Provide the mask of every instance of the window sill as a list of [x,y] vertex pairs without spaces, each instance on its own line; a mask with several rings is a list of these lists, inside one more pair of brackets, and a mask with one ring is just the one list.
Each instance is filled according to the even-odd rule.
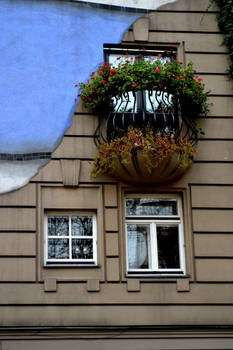
[[164,274],[166,273],[161,274],[157,273],[150,273],[146,274],[138,273],[127,273],[126,276],[126,278],[141,278],[145,279],[150,278],[160,278],[165,279],[170,278],[168,279],[177,278],[190,278],[190,275],[182,273],[170,274],[168,273]]
[[47,268],[98,268],[102,267],[100,265],[92,264],[69,264],[53,263],[49,263],[51,264],[46,264],[42,267]]

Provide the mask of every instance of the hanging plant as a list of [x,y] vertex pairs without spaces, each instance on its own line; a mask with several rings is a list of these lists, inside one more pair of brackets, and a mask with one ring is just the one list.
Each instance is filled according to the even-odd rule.
[[202,79],[197,76],[195,71],[191,62],[185,67],[182,63],[175,59],[171,62],[162,60],[158,57],[158,59],[153,59],[137,61],[132,57],[124,58],[118,57],[119,61],[118,66],[113,66],[105,62],[98,70],[96,73],[93,72],[88,82],[76,85],[80,90],[79,96],[88,110],[94,113],[99,114],[107,113],[112,108],[112,97],[119,98],[126,93],[130,91],[134,92],[143,90],[150,91],[157,90],[165,92],[179,99],[182,110],[189,115],[190,119],[200,115],[206,115],[209,109],[209,105],[207,101],[208,95],[210,91],[205,92],[205,87]]
[[[150,130],[143,131],[139,129],[135,129],[131,127],[125,136],[118,138],[111,142],[102,143],[99,148],[99,153],[94,160],[94,164],[91,175],[95,177],[103,174],[112,175],[116,177],[121,177],[118,176],[122,169],[119,170],[119,165],[128,173],[125,179],[129,181],[135,182],[134,176],[139,169],[137,181],[143,183],[145,179],[148,180],[155,178],[157,183],[156,171],[160,171],[163,181],[166,181],[166,175],[170,176],[172,172],[182,169],[185,170],[192,164],[196,151],[188,140],[180,138],[180,136],[176,137],[172,134],[155,134]],[[176,162],[168,172],[168,164],[174,155],[175,155]],[[161,173],[161,165],[165,161],[166,168]],[[132,162],[134,163],[133,170],[128,167]],[[139,157],[141,158],[139,163]]]

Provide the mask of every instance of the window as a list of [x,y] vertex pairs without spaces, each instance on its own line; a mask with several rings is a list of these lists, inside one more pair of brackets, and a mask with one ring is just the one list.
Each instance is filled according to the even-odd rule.
[[69,264],[96,264],[97,257],[96,246],[96,216],[92,214],[79,213],[70,215],[66,214],[48,213],[45,218],[45,265],[57,263],[66,265]]
[[144,196],[140,195],[129,195],[125,200],[126,231],[127,239],[127,258],[128,274],[136,273],[141,274],[185,274],[185,260],[182,217],[181,198],[175,195],[160,195],[156,196],[148,195]]
[[[104,47],[105,60],[112,65],[112,68],[117,68],[119,63],[120,62],[124,63],[128,61],[139,61],[143,60],[148,61],[149,59],[154,60],[158,60],[162,63],[165,63],[167,61],[171,61],[177,56],[176,49],[172,48],[164,47],[146,47],[146,49],[142,47],[135,46],[127,47],[120,45],[111,45],[105,44]],[[144,90],[143,97],[141,96],[141,92],[137,92],[134,96],[132,91],[126,93],[120,98],[116,99],[114,96],[113,101],[114,112],[132,112],[136,113],[140,111],[143,105],[147,113],[154,113],[155,109],[159,109],[165,102],[170,105],[171,103],[171,96],[167,93],[155,95],[155,93]]]

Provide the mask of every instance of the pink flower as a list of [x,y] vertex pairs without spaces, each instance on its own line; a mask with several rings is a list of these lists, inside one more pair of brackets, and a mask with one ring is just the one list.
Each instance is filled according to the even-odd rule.
[[158,57],[162,57],[162,54],[158,54]]
[[156,67],[155,71],[160,71],[159,67]]

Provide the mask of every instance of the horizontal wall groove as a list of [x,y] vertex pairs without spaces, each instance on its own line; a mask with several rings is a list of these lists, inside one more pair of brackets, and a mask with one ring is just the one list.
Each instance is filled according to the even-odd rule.
[[226,72],[204,72],[196,71],[197,76],[198,75],[202,75],[217,76],[229,76],[229,82],[230,80],[230,75]]
[[174,302],[174,303],[169,302],[171,303],[146,302],[142,303],[140,300],[139,302],[135,302],[129,303],[123,302],[95,303],[65,303],[53,303],[49,304],[41,303],[22,303],[14,304],[16,303],[1,304],[0,302],[0,307],[16,307],[16,306],[20,307],[24,306],[31,307],[46,307],[44,308],[51,307],[72,307],[81,306],[79,307],[86,306],[93,307],[98,306],[96,307],[103,306],[107,307],[111,306],[115,307],[124,306],[131,307],[135,306],[137,307],[152,306],[163,307],[170,306],[168,307],[187,306],[203,306],[207,307],[216,306],[233,306],[233,303],[225,302],[227,303],[211,303],[206,303],[200,302],[202,303],[196,302],[197,303],[190,302],[178,303]]
[[36,258],[36,254],[30,255],[24,255],[22,254],[18,255],[20,254],[16,255],[12,254],[4,255],[0,254],[0,259],[2,258],[6,259],[5,258],[9,259],[7,258],[11,259],[9,258]]
[[233,116],[216,116],[208,115],[206,116],[198,116],[197,120],[198,119],[204,120],[219,119],[219,120],[226,119],[233,119]]
[[216,235],[227,234],[232,235],[233,233],[228,231],[193,231],[193,234],[204,234],[213,235],[218,234]]
[[198,141],[233,141],[233,138],[209,138],[202,137],[198,138]]
[[92,139],[97,138],[96,136],[92,135],[88,135],[74,134],[64,134],[64,138],[70,138],[68,137],[79,138],[88,138]]
[[231,256],[195,256],[195,259],[200,259],[204,260],[209,259],[215,259],[213,260],[217,259],[215,260],[226,259],[233,259],[233,255]]
[[216,31],[201,31],[179,30],[165,30],[157,29],[159,30],[154,29],[150,29],[149,32],[150,33],[174,33],[191,34],[198,34],[213,35],[223,35],[220,32]]
[[[200,163],[215,164],[227,164],[227,163],[229,164],[233,163],[233,161],[229,160],[230,161],[224,160],[194,160],[194,163]],[[233,178],[232,179],[233,181]]]
[[6,233],[21,233],[19,232],[26,233],[35,233],[37,232],[36,229],[34,230],[21,229],[15,230],[1,229],[0,232],[1,235],[1,232]]
[[197,206],[193,206],[192,209],[195,210],[218,210],[223,211],[221,210],[228,211],[232,211],[233,209],[232,207],[211,207],[205,206],[207,207],[199,206],[201,207]]
[[35,205],[19,205],[21,204],[15,205],[8,205],[0,204],[0,208],[32,208],[36,209],[38,207]]
[[53,157],[55,158],[51,158],[51,160],[58,160],[62,159],[69,160],[75,160],[88,161],[92,161],[95,159],[93,158],[88,158],[72,157],[55,157],[57,158]]
[[94,113],[86,112],[74,112],[73,116],[74,115],[83,116],[81,115],[85,116],[87,115],[91,115]]
[[205,55],[209,54],[208,55],[214,54],[215,55],[227,55],[227,56],[231,53],[229,52],[221,52],[215,51],[217,52],[213,51],[197,51],[185,50],[185,54],[192,54]]
[[[98,331],[101,330],[105,331],[122,330],[126,331],[139,330],[171,330],[198,330],[196,331],[205,330],[210,330],[214,331],[218,330],[222,331],[233,330],[233,325],[227,325],[223,324],[217,325],[202,325],[204,324],[196,325],[197,324],[191,325],[183,325],[176,324],[178,325],[144,325],[146,326],[141,325],[113,326],[70,326],[71,325],[63,326],[16,326],[0,326],[0,331],[40,331],[38,332],[45,331],[52,331],[57,330],[61,331],[76,330],[74,331],[81,330],[89,330],[87,331],[94,330]],[[229,334],[229,338],[232,338],[232,334]],[[106,333],[104,333],[104,337],[106,340]],[[211,337],[211,334],[208,333],[208,337]],[[224,338],[228,336],[224,334]],[[217,350],[223,350],[221,349],[214,349]],[[187,334],[185,335],[190,337]],[[90,336],[87,337],[90,339]],[[203,333],[200,334],[203,335]],[[144,339],[144,333],[143,336]]]

